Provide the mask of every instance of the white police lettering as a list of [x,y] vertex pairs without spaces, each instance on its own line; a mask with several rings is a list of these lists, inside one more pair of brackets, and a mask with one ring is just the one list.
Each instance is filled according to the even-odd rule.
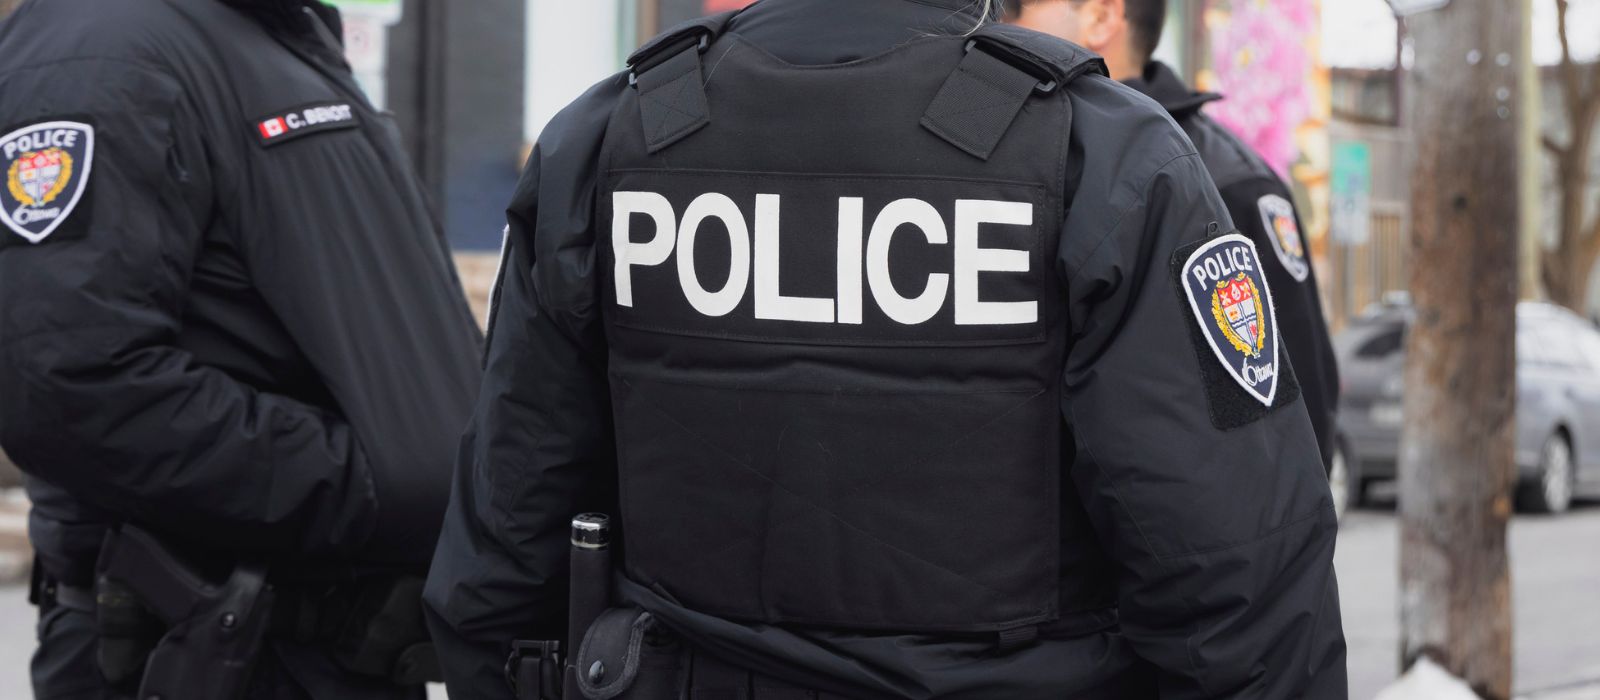
[[56,129],[52,130],[30,133],[24,133],[3,144],[4,158],[7,162],[15,159],[19,152],[44,150],[52,147],[69,149],[76,148],[80,131],[73,129]]
[[755,218],[755,247],[754,254],[756,262],[755,287],[755,315],[757,319],[828,323],[834,322],[834,307],[831,298],[785,297],[780,292],[780,257],[779,228],[781,200],[778,194],[761,194],[756,197]]
[[1031,324],[1038,319],[1037,302],[983,302],[978,299],[979,272],[1028,272],[1030,265],[1027,251],[984,248],[978,247],[979,228],[982,223],[1023,226],[1032,226],[1033,207],[1022,203],[975,200],[957,201],[955,309],[956,325]]
[[[679,230],[677,243],[686,254],[678,255],[677,262],[680,283],[690,304],[703,315],[714,317],[724,316],[736,308],[746,291],[750,274],[750,251],[749,232],[743,214],[731,198],[721,194],[711,193],[696,198],[685,211],[682,224]],[[724,287],[716,292],[710,292],[702,286],[694,265],[694,241],[702,223],[709,218],[717,218],[723,223],[729,236],[731,267]]]
[[[649,192],[631,192],[619,191],[613,194],[613,218],[612,239],[615,262],[614,274],[617,302],[620,306],[633,307],[631,265],[655,266],[663,263],[672,255],[677,226],[676,216],[670,201],[660,194]],[[655,235],[647,243],[633,243],[630,236],[630,221],[633,214],[645,214],[654,221]]]
[[879,306],[892,320],[905,325],[916,325],[928,321],[944,306],[948,285],[949,275],[945,273],[929,273],[927,283],[921,294],[914,298],[903,298],[893,286],[888,258],[893,236],[901,226],[909,224],[921,230],[928,244],[947,245],[948,236],[943,219],[931,204],[917,199],[900,199],[886,206],[874,222],[868,239],[866,264],[868,285]]
[[839,199],[837,257],[837,322],[843,324],[862,324],[862,275],[863,253],[864,199],[857,197],[843,197]]
[[[617,190],[612,197],[612,243],[617,304],[635,308],[633,268],[661,266],[676,250],[678,279],[685,298],[698,313],[710,317],[722,317],[736,310],[753,285],[755,319],[813,323],[862,324],[864,298],[868,292],[884,315],[902,325],[924,324],[940,314],[954,291],[954,318],[957,325],[1003,325],[1035,323],[1038,319],[1038,300],[990,302],[980,300],[979,273],[1028,273],[1030,251],[980,247],[978,239],[981,225],[1032,226],[1034,208],[1028,203],[985,200],[956,200],[953,247],[950,227],[933,204],[913,197],[893,201],[877,213],[868,229],[863,197],[838,198],[835,298],[786,296],[780,292],[782,195],[758,193],[754,202],[754,237],[738,202],[724,194],[712,192],[697,196],[684,211],[681,223],[671,202],[659,193]],[[931,272],[914,296],[905,296],[893,283],[891,245],[897,233],[913,236],[915,228],[926,245],[950,247],[949,272]],[[693,253],[696,238],[707,219],[717,219],[729,237],[730,270],[704,271],[705,279],[727,279],[720,290],[707,290]],[[634,241],[631,229],[638,214],[653,221],[654,232],[648,241]]]
[[1237,247],[1230,247],[1218,251],[1203,259],[1203,264],[1193,266],[1191,271],[1199,285],[1203,286],[1208,282],[1218,281],[1242,271],[1253,273],[1256,269],[1247,250]]

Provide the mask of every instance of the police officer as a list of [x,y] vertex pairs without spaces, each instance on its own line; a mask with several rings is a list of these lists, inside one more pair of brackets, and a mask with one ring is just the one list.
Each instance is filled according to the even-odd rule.
[[[989,22],[966,0],[771,0],[671,30],[633,54],[628,71],[598,83],[546,127],[509,210],[509,238],[491,324],[487,369],[424,600],[451,694],[474,698],[551,697],[565,684],[589,698],[1344,698],[1344,647],[1332,560],[1335,520],[1301,391],[1280,350],[1266,252],[1238,233],[1191,143],[1154,104],[1112,80],[1092,53],[1045,35]],[[568,623],[568,519],[590,509],[615,515],[613,608],[587,626]],[[603,576],[570,581],[574,598],[608,588]],[[567,668],[567,684],[530,671]]]
[[1335,443],[1334,429],[1340,381],[1306,238],[1288,186],[1270,166],[1243,141],[1202,112],[1204,105],[1223,99],[1221,95],[1191,91],[1170,67],[1151,58],[1161,39],[1167,12],[1167,0],[1013,0],[1013,21],[1018,25],[1064,38],[1103,55],[1112,76],[1154,100],[1164,108],[1191,139],[1216,184],[1236,226],[1254,242],[1261,254],[1281,320],[1283,341],[1303,394],[1325,465],[1331,464]]
[[[34,691],[40,699],[125,697],[169,658],[129,657],[96,627],[96,560],[122,561],[128,553],[101,551],[108,530],[146,533],[158,547],[220,583],[247,561],[263,568],[276,601],[265,621],[261,607],[225,611],[216,622],[136,618],[115,633],[141,633],[140,622],[154,624],[156,655],[170,643],[195,651],[209,629],[267,629],[250,697],[340,699],[418,697],[418,678],[394,671],[397,655],[422,650],[421,581],[442,515],[454,446],[478,385],[481,338],[390,119],[367,102],[341,55],[338,14],[318,2],[291,0],[33,0],[0,25],[0,322],[0,444],[30,476],[31,534],[39,559],[40,646],[34,661]],[[229,590],[167,588],[114,599],[130,614],[189,596],[233,595]],[[215,690],[196,678],[165,697],[200,698]],[[197,669],[212,668],[207,659],[179,659]],[[133,670],[114,687],[103,675]]]

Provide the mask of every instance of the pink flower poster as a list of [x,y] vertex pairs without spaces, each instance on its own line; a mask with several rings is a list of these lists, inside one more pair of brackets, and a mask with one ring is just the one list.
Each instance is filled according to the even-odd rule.
[[1237,134],[1262,155],[1271,167],[1292,184],[1314,248],[1321,253],[1328,222],[1330,150],[1328,127],[1331,116],[1329,71],[1320,62],[1320,0],[1206,0],[1203,22],[1210,43],[1209,66],[1198,73],[1201,88],[1226,95],[1225,100],[1207,106],[1207,113]]

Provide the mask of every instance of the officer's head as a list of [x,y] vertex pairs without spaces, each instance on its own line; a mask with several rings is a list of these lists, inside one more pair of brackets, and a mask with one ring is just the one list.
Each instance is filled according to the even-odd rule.
[[1090,49],[1104,57],[1113,78],[1121,80],[1137,77],[1151,58],[1161,38],[1166,14],[1166,0],[1011,0],[1010,21],[1021,26],[1057,36]]

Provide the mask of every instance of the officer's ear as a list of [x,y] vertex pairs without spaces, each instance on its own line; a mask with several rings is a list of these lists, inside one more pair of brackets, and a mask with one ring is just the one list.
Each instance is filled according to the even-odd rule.
[[1083,0],[1079,9],[1085,47],[1102,55],[1116,52],[1120,49],[1119,42],[1126,42],[1128,37],[1128,27],[1124,0]]

